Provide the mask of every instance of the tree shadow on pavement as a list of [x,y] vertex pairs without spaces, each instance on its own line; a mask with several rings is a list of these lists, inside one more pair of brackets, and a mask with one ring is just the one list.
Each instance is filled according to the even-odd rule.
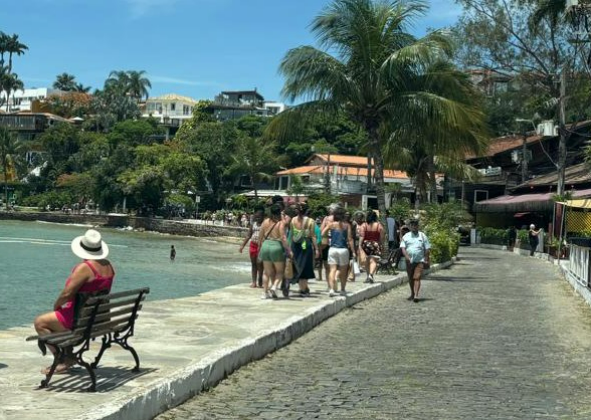
[[[133,372],[131,368],[118,366],[116,367],[100,367],[94,371],[96,375],[97,392],[107,392],[120,387],[131,381],[143,376],[157,371],[159,369],[149,368],[141,368],[139,372]],[[76,367],[67,374],[54,381],[55,375],[50,383],[48,388],[44,388],[48,391],[64,393],[74,393],[85,392],[91,383],[90,378],[86,369],[80,367]]]

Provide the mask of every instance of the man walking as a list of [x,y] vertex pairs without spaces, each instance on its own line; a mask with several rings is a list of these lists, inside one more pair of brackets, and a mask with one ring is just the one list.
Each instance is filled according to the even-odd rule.
[[400,247],[406,260],[406,264],[407,272],[411,294],[408,300],[416,303],[419,302],[419,296],[421,276],[424,268],[429,266],[429,256],[431,246],[426,235],[419,231],[419,224],[418,220],[410,220],[410,232],[406,233],[402,239]]
[[389,210],[386,210],[386,218],[388,233],[388,249],[391,251],[398,247],[397,234],[398,229],[397,224],[395,220],[391,215]]

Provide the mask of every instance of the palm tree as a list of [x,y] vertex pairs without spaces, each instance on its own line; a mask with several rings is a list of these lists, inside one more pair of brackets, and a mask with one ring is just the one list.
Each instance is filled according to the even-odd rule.
[[9,36],[5,33],[1,31],[0,32],[0,67],[4,67],[5,60],[4,57],[8,50],[8,44]]
[[419,39],[408,32],[408,26],[428,9],[423,1],[384,0],[334,0],[310,25],[324,51],[308,45],[289,50],[279,67],[286,80],[282,93],[290,99],[305,98],[311,100],[294,107],[275,118],[269,129],[278,131],[311,112],[333,112],[342,110],[367,133],[367,152],[373,158],[377,197],[381,217],[385,217],[384,148],[389,142],[402,139],[399,135],[392,137],[391,133],[411,133],[427,124],[436,126],[442,131],[458,127],[471,127],[476,112],[460,103],[442,97],[427,89],[431,79],[424,71],[430,64],[452,53],[451,39],[440,31],[434,31]]
[[92,88],[89,86],[85,86],[81,83],[77,83],[75,86],[74,91],[81,93],[89,93]]
[[0,127],[0,164],[3,168],[4,184],[4,198],[6,209],[8,209],[8,186],[9,170],[14,170],[15,165],[23,151],[23,146],[20,142],[14,135],[14,134],[4,127]]
[[146,71],[112,71],[109,76],[109,77],[105,83],[105,89],[112,89],[117,90],[132,98],[138,103],[143,97],[148,98],[149,94],[149,88],[151,88],[151,83],[147,77],[145,77]]
[[9,55],[8,73],[11,73],[12,69],[12,59],[14,53],[19,56],[25,53],[26,50],[28,50],[28,46],[20,42],[19,35],[15,34],[9,36],[6,42],[6,51]]
[[283,162],[284,158],[276,153],[276,144],[259,137],[253,137],[243,134],[238,139],[235,151],[231,156],[232,161],[228,169],[228,174],[239,175],[247,175],[249,178],[254,190],[255,200],[258,200],[258,196],[257,183],[264,179],[269,179],[273,177],[272,173],[280,167]]
[[75,76],[64,72],[56,77],[55,81],[52,88],[64,91],[72,91],[76,90],[76,85]]
[[423,76],[414,80],[418,83],[416,89],[456,103],[472,114],[471,122],[462,126],[448,127],[442,131],[441,116],[435,115],[424,121],[422,125],[409,127],[396,123],[391,128],[391,141],[384,146],[385,158],[389,165],[404,169],[414,177],[419,199],[422,203],[426,199],[427,191],[431,191],[431,201],[437,197],[436,177],[438,173],[445,173],[459,179],[473,179],[479,173],[464,162],[466,153],[479,155],[486,150],[489,137],[484,114],[478,111],[482,97],[476,89],[467,74],[458,70],[450,61],[440,60],[432,63],[426,68]]
[[9,100],[11,93],[15,92],[15,91],[24,89],[24,84],[18,77],[17,73],[5,73],[1,75],[0,86],[5,93],[6,91],[6,109],[8,113],[9,107]]
[[149,90],[152,86],[150,80],[145,76],[146,72],[144,71],[127,71],[128,83],[128,92],[130,96],[138,101],[145,97],[147,99],[149,95]]
[[114,89],[122,91],[124,93],[128,93],[129,79],[127,72],[123,71],[111,71],[108,78],[105,82],[105,90],[110,89]]
[[548,19],[549,23],[553,29],[558,26],[559,22],[564,15],[566,10],[566,0],[539,0],[536,6],[534,13],[532,17],[532,22],[535,26],[539,26],[543,20]]

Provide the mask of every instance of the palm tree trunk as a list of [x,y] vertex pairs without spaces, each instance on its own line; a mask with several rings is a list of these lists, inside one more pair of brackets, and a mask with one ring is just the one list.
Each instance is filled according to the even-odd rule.
[[[368,135],[369,137],[370,153],[373,158],[374,162],[375,186],[377,198],[380,222],[385,227],[386,233],[386,238],[388,238],[388,227],[386,221],[386,205],[385,194],[384,171],[384,160],[380,144],[378,131],[376,127],[370,125],[367,129]],[[390,252],[388,251],[387,241],[384,248],[386,253]],[[368,173],[368,181],[372,174]]]
[[4,198],[6,211],[8,211],[8,191],[7,180],[8,174],[7,167],[7,163],[8,162],[4,161]]
[[259,203],[258,202],[258,193],[255,181],[253,175],[250,175],[250,179],[253,186],[255,198],[255,202]]
[[428,158],[428,167],[429,179],[430,193],[431,191],[430,198],[430,203],[437,203],[438,201],[437,196],[436,173],[435,167],[434,156],[430,155]]
[[13,55],[11,51],[9,54],[9,61],[8,70],[8,74],[11,74],[12,66],[12,55]]

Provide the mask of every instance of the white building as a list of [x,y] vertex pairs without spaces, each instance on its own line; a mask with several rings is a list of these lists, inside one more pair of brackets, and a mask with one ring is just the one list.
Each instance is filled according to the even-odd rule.
[[199,102],[192,98],[175,94],[166,94],[161,96],[149,98],[146,102],[145,110],[143,112],[143,117],[147,118],[150,117],[156,118],[159,122],[165,125],[175,127],[179,127],[187,120],[191,119],[194,106]]
[[264,107],[267,111],[267,116],[274,116],[286,110],[287,106],[283,103],[274,101],[265,101],[264,103]]
[[[32,106],[34,101],[44,101],[49,97],[53,95],[59,95],[64,93],[60,90],[49,88],[32,88],[30,89],[19,90],[11,92],[8,102],[8,112],[32,111]],[[2,91],[0,94],[0,102],[4,111],[6,111],[6,92]]]

